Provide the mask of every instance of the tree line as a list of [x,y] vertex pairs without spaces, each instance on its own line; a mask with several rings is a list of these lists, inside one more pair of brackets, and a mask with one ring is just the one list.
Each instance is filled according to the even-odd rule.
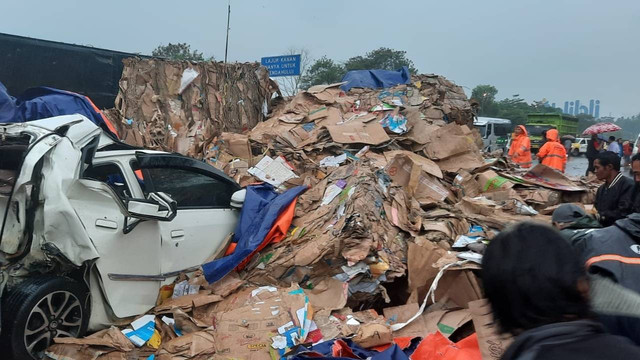
[[[489,85],[478,85],[472,91],[471,99],[478,103],[478,116],[502,118],[511,120],[514,125],[522,125],[526,123],[528,113],[563,113],[560,109],[547,106],[541,101],[528,103],[517,94],[511,96],[500,100],[497,99],[498,90],[495,86]],[[629,117],[607,118],[601,118],[597,119],[588,114],[581,114],[577,116],[578,120],[578,135],[580,135],[586,128],[599,122],[614,122],[623,129],[619,132],[608,134],[628,140],[635,141],[640,133],[640,114]]]

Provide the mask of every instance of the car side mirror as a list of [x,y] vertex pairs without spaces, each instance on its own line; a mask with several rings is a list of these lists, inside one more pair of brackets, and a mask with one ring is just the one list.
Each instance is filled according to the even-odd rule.
[[242,189],[235,192],[233,194],[231,198],[231,202],[230,204],[232,208],[241,209],[245,200],[246,194],[246,189]]
[[168,195],[161,192],[149,194],[148,199],[130,199],[126,201],[128,216],[138,219],[147,220],[170,221],[174,219],[177,214],[177,202]]

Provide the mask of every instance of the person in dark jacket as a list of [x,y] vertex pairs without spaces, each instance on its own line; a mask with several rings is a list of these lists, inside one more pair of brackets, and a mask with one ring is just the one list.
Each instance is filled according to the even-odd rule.
[[559,230],[561,235],[571,244],[580,239],[589,232],[595,229],[603,227],[594,217],[587,214],[584,209],[574,204],[562,204],[552,213],[552,223],[553,227]]
[[585,173],[585,176],[588,176],[589,174],[594,172],[594,163],[595,159],[600,151],[602,147],[602,141],[598,140],[597,135],[593,134],[591,138],[587,143],[587,147],[586,156],[588,160],[588,167]]
[[616,221],[614,225],[589,232],[579,241],[574,242],[574,247],[578,250],[589,273],[602,275],[610,278],[621,285],[640,294],[640,213],[632,213],[628,217]]
[[624,176],[620,171],[620,157],[615,153],[609,151],[598,154],[594,163],[595,173],[599,180],[603,180],[606,182],[597,190],[595,202],[595,208],[597,209],[599,220],[603,226],[610,226],[616,221],[623,218],[632,212],[634,185],[634,181]]
[[[599,320],[610,333],[626,337],[633,341],[636,345],[640,345],[640,294],[624,287],[613,279],[603,274],[589,274],[590,294],[590,303]],[[578,206],[574,204],[563,204],[554,211],[552,218],[553,226],[558,229],[567,242],[573,246],[579,256],[584,256],[580,252],[584,247],[583,242],[588,235],[601,227],[600,223]]]
[[636,153],[631,159],[631,173],[633,177],[635,183],[632,209],[633,207],[633,212],[640,212],[640,153]]
[[589,283],[580,259],[570,245],[553,228],[533,223],[521,223],[498,234],[489,244],[484,255],[482,267],[482,279],[486,295],[491,305],[498,327],[502,332],[515,335],[514,341],[502,356],[501,360],[551,360],[640,359],[640,349],[628,339],[606,333],[602,324],[595,320],[588,299]]

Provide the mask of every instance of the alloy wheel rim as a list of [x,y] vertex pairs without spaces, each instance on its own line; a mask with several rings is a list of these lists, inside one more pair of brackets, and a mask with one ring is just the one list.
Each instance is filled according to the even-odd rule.
[[36,359],[40,358],[44,355],[44,351],[50,346],[54,337],[77,337],[81,329],[83,317],[83,313],[81,304],[78,298],[73,294],[67,291],[56,291],[47,295],[38,302],[31,311],[27,319],[24,331],[24,341],[27,351]]

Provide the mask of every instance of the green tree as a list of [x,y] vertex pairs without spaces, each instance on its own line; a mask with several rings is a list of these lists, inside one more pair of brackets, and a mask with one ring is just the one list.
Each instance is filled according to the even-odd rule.
[[497,102],[497,115],[499,118],[503,118],[511,120],[514,125],[522,125],[526,123],[527,118],[527,114],[532,112],[532,106],[528,104],[525,100],[517,96],[515,96],[510,99],[506,98]]
[[418,71],[415,67],[413,62],[406,57],[406,51],[400,51],[382,47],[380,48],[369,52],[364,56],[356,56],[349,59],[345,62],[345,67],[346,71],[357,70],[382,69],[387,70],[397,70],[404,66],[407,66],[412,74],[417,74]]
[[614,123],[622,128],[622,130],[615,133],[609,134],[617,137],[621,137],[626,140],[630,140],[634,143],[640,133],[640,114],[629,117],[619,117]]
[[306,89],[314,85],[335,83],[340,81],[345,74],[345,70],[343,66],[324,56],[323,57],[315,61],[309,68],[305,75],[302,77],[301,88]]
[[471,98],[476,100],[479,104],[478,115],[481,116],[497,116],[499,112],[498,104],[496,102],[496,96],[498,92],[497,88],[491,85],[485,85],[477,85],[472,91]]
[[[174,60],[203,61],[204,61],[203,53],[196,50],[191,51],[190,45],[184,43],[180,43],[174,44],[170,43],[167,45],[160,45],[152,51],[152,56],[162,57]],[[212,56],[210,60],[214,60]]]

